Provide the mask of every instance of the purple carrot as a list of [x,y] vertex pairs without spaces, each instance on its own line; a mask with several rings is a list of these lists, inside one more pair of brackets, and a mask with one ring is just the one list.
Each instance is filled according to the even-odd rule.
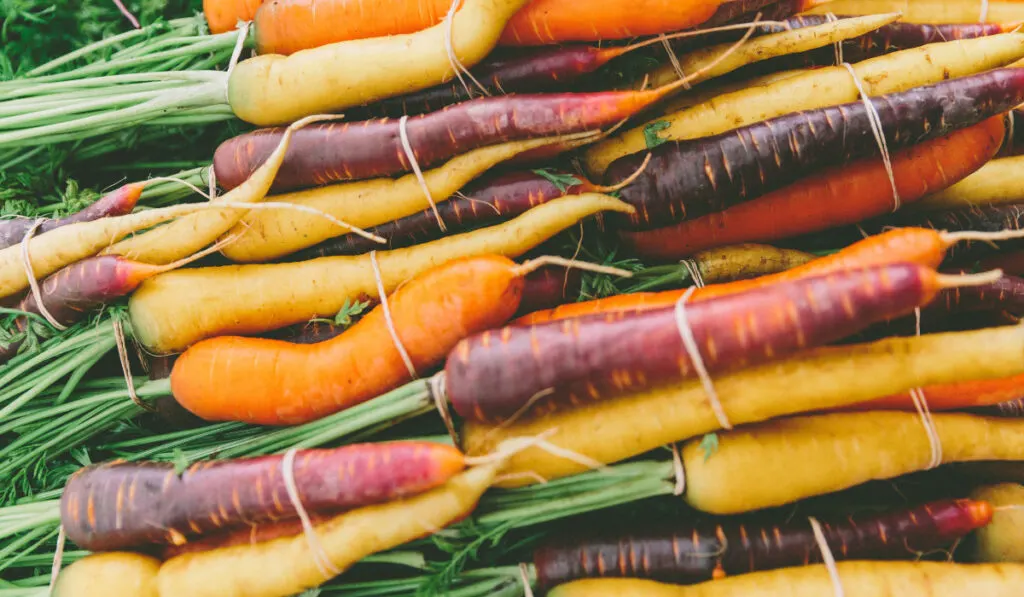
[[[61,520],[68,537],[82,548],[93,550],[115,550],[162,543],[181,545],[190,537],[268,521],[297,517],[283,477],[283,456],[274,456],[196,463],[179,474],[172,463],[132,463],[122,461],[85,467],[68,480],[61,499]],[[292,470],[299,499],[307,512],[333,512],[396,499],[438,487],[465,467],[461,452],[452,447],[433,442],[407,441],[352,445],[334,449],[301,451],[295,455]]]
[[[621,198],[638,209],[628,220],[633,229],[653,229],[716,212],[776,190],[827,167],[879,154],[879,147],[872,130],[866,106],[861,101],[786,115],[718,135],[694,140],[667,142],[653,149],[626,156],[613,162],[606,173],[607,181],[613,184],[632,176],[650,152],[653,157],[648,168],[632,183],[622,189]],[[1007,110],[1024,101],[1024,69],[1007,68],[871,99],[879,115],[890,152],[950,133]]]
[[[634,391],[696,376],[696,367],[683,342],[676,309],[671,307],[639,313],[604,314],[526,326],[511,326],[471,336],[458,344],[449,354],[445,367],[447,395],[460,416],[490,423],[512,416],[526,406],[534,397],[551,390],[576,392],[584,400],[609,393]],[[911,313],[914,308],[928,303],[940,289],[963,276],[938,276],[934,271],[919,265],[895,264],[796,280],[735,294],[696,300],[686,308],[686,320],[707,371],[714,372],[773,359],[795,351],[842,339],[880,321]]]
[[[646,531],[624,534],[591,534],[572,539],[562,539],[534,551],[534,564],[540,589],[546,590],[563,583],[578,579],[618,577],[643,578],[675,584],[693,584],[739,574],[820,563],[822,556],[808,518],[797,517],[783,521],[746,523],[733,521],[714,522],[692,525],[661,525]],[[943,500],[914,507],[878,513],[867,513],[820,520],[825,540],[837,560],[913,560],[920,554],[946,548],[972,531],[989,523],[994,511],[989,503],[971,500]]]
[[[446,224],[447,234],[501,222],[515,217],[535,206],[566,195],[595,191],[601,189],[578,176],[561,172],[538,170],[506,173],[479,179],[448,200],[437,204],[438,213]],[[388,242],[383,246],[353,233],[339,236],[290,255],[288,261],[300,261],[326,256],[362,254],[374,250],[401,248],[437,239],[446,234],[439,227],[433,209],[426,210],[367,230]]]
[[[67,225],[82,222],[91,221],[105,217],[123,215],[131,212],[135,207],[143,189],[143,185],[137,184],[125,185],[102,197],[90,205],[75,213],[60,219],[45,219],[34,234],[40,234]],[[33,218],[18,217],[12,219],[0,220],[0,250],[20,243],[37,220]]]
[[[1020,418],[1024,417],[1024,397],[1017,399],[1000,403],[995,405],[975,408],[970,410],[971,413],[986,416],[990,416],[1010,418]],[[1021,388],[1021,394],[1024,395],[1024,388]]]
[[[509,96],[476,99],[447,107],[442,110],[408,118],[406,129],[409,144],[420,168],[427,168],[474,149],[509,141],[595,131],[603,127],[613,125],[662,99],[686,83],[681,80],[652,90]],[[274,185],[275,191],[326,184],[336,181],[383,177],[412,171],[400,135],[400,120],[386,119],[313,125],[296,131]],[[230,189],[244,181],[277,146],[284,128],[260,129],[235,137],[221,144],[215,152],[214,163],[217,179],[223,187]]]
[[[949,314],[982,311],[1005,311],[1015,315],[1024,315],[1024,278],[1004,274],[1000,279],[982,285],[944,289],[934,301],[922,310],[922,316],[940,317]],[[954,275],[971,273],[965,270],[950,272]]]
[[562,304],[576,301],[580,293],[582,282],[582,272],[577,268],[567,268],[560,266],[545,266],[528,274],[524,279],[524,287],[516,317],[539,310],[553,308]]

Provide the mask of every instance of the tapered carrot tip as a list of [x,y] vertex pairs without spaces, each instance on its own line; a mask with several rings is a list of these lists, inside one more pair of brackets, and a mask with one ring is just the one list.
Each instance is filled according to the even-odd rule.
[[465,458],[462,452],[458,449],[454,447],[438,443],[438,447],[430,457],[435,467],[436,478],[447,480],[464,470],[466,465]]
[[1014,21],[1016,22],[1004,23],[999,25],[1001,32],[1006,33],[1017,31],[1019,29],[1024,25],[1024,21]]
[[122,204],[129,208],[128,211],[136,205],[144,189],[147,185],[147,182],[138,182],[124,185],[115,192],[119,194]]
[[989,502],[985,501],[969,500],[964,509],[967,514],[973,523],[975,528],[979,528],[985,526],[990,523],[994,515],[994,508]]

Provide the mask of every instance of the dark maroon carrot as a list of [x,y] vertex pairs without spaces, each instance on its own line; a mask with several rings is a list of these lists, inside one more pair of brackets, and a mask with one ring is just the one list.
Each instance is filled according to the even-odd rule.
[[579,298],[582,282],[582,271],[577,268],[567,268],[560,266],[545,266],[525,276],[523,292],[517,316],[523,315],[537,310],[553,308],[566,303],[575,301]]
[[[252,458],[196,463],[179,474],[173,464],[116,462],[89,466],[74,474],[67,482],[61,500],[61,520],[68,537],[85,550],[110,550],[165,543],[179,545],[197,535],[260,523],[297,517],[283,474],[283,455]],[[304,508],[310,512],[335,512],[419,493],[442,484],[465,467],[462,453],[452,447],[432,442],[406,441],[351,445],[335,449],[299,451],[292,464],[294,487]]]
[[[696,376],[696,366],[683,341],[676,308],[670,307],[639,313],[612,313],[526,326],[511,326],[471,336],[457,344],[447,358],[445,369],[447,394],[456,412],[465,417],[489,423],[512,416],[539,394],[555,388],[577,390],[580,396],[623,393]],[[715,372],[774,359],[794,351],[842,339],[875,323],[910,313],[917,307],[929,303],[941,288],[967,281],[966,276],[943,276],[924,266],[901,263],[892,265],[844,271],[781,283],[740,293],[693,302],[686,307],[688,326],[707,372]]]
[[[369,229],[372,233],[386,240],[388,244],[382,245],[353,234],[342,235],[288,256],[288,261],[300,261],[326,256],[363,254],[373,250],[401,248],[430,241],[458,231],[494,224],[520,215],[533,207],[562,196],[603,190],[578,175],[546,170],[519,171],[482,178],[467,186],[449,200],[437,204],[437,215],[430,209]],[[442,231],[438,225],[438,214],[446,224],[447,232]]]
[[[130,184],[125,185],[102,197],[90,205],[75,213],[60,219],[45,219],[36,230],[35,234],[40,234],[66,225],[94,220],[105,217],[123,215],[131,212],[135,207],[143,189],[143,185]],[[0,250],[20,243],[37,220],[30,218],[18,217],[11,219],[0,220]]]
[[[621,534],[592,534],[573,539],[559,540],[534,551],[534,563],[539,587],[544,591],[563,583],[584,578],[621,577],[644,578],[675,584],[693,584],[732,575],[818,563],[823,560],[809,520],[797,517],[781,522],[711,522],[694,525],[661,526],[637,533]],[[943,500],[909,508],[877,513],[866,513],[819,521],[827,544],[837,560],[913,560],[923,553],[946,548],[972,531],[988,524],[993,516],[992,506],[986,502],[970,500]]]
[[[1005,311],[1015,315],[1024,314],[1024,278],[1004,274],[1000,279],[976,286],[943,289],[935,300],[922,310],[922,317],[941,317],[950,314],[983,311]],[[970,273],[962,270],[950,273],[954,275]]]
[[[216,533],[208,536],[198,537],[193,541],[180,545],[168,545],[161,551],[161,556],[164,560],[187,553],[197,553],[219,548],[241,545],[251,545],[268,541],[281,537],[298,535],[304,532],[301,521],[296,519],[256,524],[223,533]],[[332,512],[322,513],[309,513],[311,524],[316,525],[331,518]]]
[[[481,98],[446,107],[442,110],[408,118],[406,125],[407,139],[420,168],[427,168],[476,148],[510,141],[591,131],[615,124],[652,105],[687,82],[680,80],[654,90],[548,94]],[[384,119],[308,126],[296,131],[274,184],[275,191],[326,184],[335,181],[383,177],[412,171],[400,135],[400,120]],[[219,183],[229,190],[244,181],[275,150],[285,128],[270,128],[243,134],[222,143],[215,152],[214,166]]]
[[[1024,417],[1024,397],[1001,403],[992,406],[980,407],[972,409],[968,412],[984,416],[991,416],[1013,418],[1019,418]],[[1021,395],[1024,396],[1024,386],[1021,389]]]
[[[860,101],[842,105],[785,115],[719,135],[693,140],[667,142],[651,150],[626,156],[613,162],[605,176],[612,185],[634,174],[650,152],[652,158],[648,168],[621,192],[621,198],[638,209],[628,220],[634,229],[651,229],[718,212],[786,186],[824,168],[879,154],[879,147],[872,130],[867,107]],[[983,121],[1024,101],[1024,69],[1007,68],[871,99],[878,114],[890,153]]]

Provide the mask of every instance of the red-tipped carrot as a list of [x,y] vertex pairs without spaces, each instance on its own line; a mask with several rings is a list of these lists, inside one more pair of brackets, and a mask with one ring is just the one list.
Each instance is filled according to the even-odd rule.
[[599,192],[607,189],[593,184],[581,177],[563,172],[539,170],[535,171],[519,171],[487,177],[469,185],[448,200],[437,204],[437,215],[430,209],[368,229],[370,233],[386,239],[387,245],[383,247],[357,235],[349,234],[337,237],[291,255],[288,260],[297,261],[335,255],[356,255],[383,248],[401,248],[434,240],[445,235],[437,223],[439,218],[445,222],[448,233],[500,222],[517,216],[538,205],[562,196],[588,192]]
[[[638,209],[629,222],[632,228],[650,229],[719,212],[793,183],[819,170],[879,154],[879,143],[875,137],[872,111],[861,101],[787,115],[708,138],[663,143],[650,151],[651,164],[621,192],[621,198]],[[871,99],[888,149],[894,152],[981,122],[1024,101],[1024,69],[1002,69]],[[605,175],[610,185],[632,177],[649,152],[643,152],[614,161]],[[756,238],[736,238],[740,242],[764,240]]]
[[448,356],[445,368],[447,394],[459,415],[486,423],[511,417],[547,390],[575,387],[595,399],[606,393],[634,391],[696,376],[701,363],[709,373],[779,358],[791,352],[841,339],[875,322],[887,320],[929,303],[941,288],[966,280],[961,276],[943,276],[924,266],[897,264],[801,279],[695,303],[685,309],[692,344],[700,354],[700,365],[686,342],[678,309],[668,308],[637,314],[615,314],[529,326],[512,326],[472,336],[459,343]]
[[[130,213],[137,203],[143,189],[142,185],[130,184],[121,187],[99,199],[90,205],[75,213],[56,220],[46,219],[38,227],[35,233],[40,234],[66,225],[94,220],[105,217],[122,215]],[[34,219],[17,217],[12,219],[0,220],[0,250],[20,243],[35,223]]]
[[[742,242],[765,242],[859,222],[892,211],[896,199],[886,169],[881,161],[876,158],[812,176],[753,201],[693,220],[651,231],[634,233],[624,232],[623,236],[630,247],[643,257],[657,259],[677,259],[703,249]],[[908,203],[948,186],[970,174],[994,156],[1002,142],[1004,129],[1002,117],[994,117],[985,122],[893,154],[892,163],[895,186],[901,202]]]
[[[936,268],[943,262],[949,250],[957,244],[971,239],[981,240],[994,235],[981,233],[948,233],[926,228],[899,228],[866,238],[836,253],[807,262],[774,274],[723,284],[713,284],[696,290],[690,299],[694,301],[741,292],[784,281],[871,266],[905,262]],[[622,295],[567,305],[546,311],[535,312],[513,322],[524,325],[604,313],[637,312],[671,306],[682,296],[686,289]],[[704,267],[699,253],[693,259],[700,270]]]
[[[811,526],[806,518],[767,521],[762,517],[754,523],[730,522],[664,526],[627,534],[590,534],[570,540],[559,539],[536,550],[533,559],[539,587],[546,590],[570,581],[587,578],[644,578],[676,584],[692,584],[734,575],[822,562],[822,555]],[[865,513],[819,520],[825,540],[837,560],[887,560],[914,559],[918,554],[944,548],[991,521],[994,509],[987,502],[970,500],[944,500],[877,513]]]
[[[92,550],[110,550],[165,543],[181,545],[195,535],[263,522],[298,517],[289,494],[281,455],[254,458],[197,463],[179,474],[173,464],[116,462],[85,467],[70,478],[61,498],[61,520],[68,537],[81,547]],[[462,454],[456,449],[439,443],[410,441],[352,445],[334,449],[301,451],[295,454],[291,472],[295,489],[304,508],[311,512],[332,513],[418,494],[443,484],[465,467]]]
[[[1024,397],[1024,374],[1011,377],[970,381],[924,387],[920,389],[930,410],[939,411],[960,410],[977,407],[987,407]],[[897,410],[912,411],[916,409],[913,398],[908,391],[844,408],[843,410]]]

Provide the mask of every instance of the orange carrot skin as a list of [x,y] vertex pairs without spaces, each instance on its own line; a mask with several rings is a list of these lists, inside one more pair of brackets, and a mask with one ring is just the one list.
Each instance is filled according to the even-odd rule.
[[[198,535],[264,522],[298,517],[282,475],[282,455],[196,463],[179,475],[171,463],[131,463],[122,461],[84,467],[69,479],[61,499],[61,519],[68,537],[81,547],[92,550],[115,550],[154,544],[181,544]],[[438,487],[464,468],[463,456],[456,448],[433,442],[409,441],[385,443],[359,444],[324,450],[306,450],[296,453],[293,465],[295,485],[303,507],[312,512],[333,512],[396,499]]]
[[[447,107],[442,110],[409,118],[406,125],[409,143],[420,167],[427,168],[474,149],[504,142],[592,131],[614,124],[656,101],[664,94],[662,90],[531,95],[482,98]],[[295,132],[273,187],[277,191],[321,185],[337,181],[375,178],[413,171],[400,140],[399,120],[386,119],[312,125]],[[284,132],[284,128],[268,128],[237,136],[222,143],[215,152],[214,165],[218,182],[226,189],[234,188],[249,177],[276,148]]]
[[[172,394],[184,407],[208,421],[232,420],[265,425],[290,425],[311,421],[370,399],[413,378],[391,336],[381,307],[376,308],[343,334],[331,340],[311,345],[298,345],[275,340],[225,336],[196,343],[178,358],[171,375]],[[451,261],[415,278],[388,298],[394,328],[418,373],[438,363],[463,337],[503,324],[517,311],[524,286],[513,261],[496,255]]]
[[[712,285],[696,289],[690,299],[695,302],[705,299],[737,293],[781,282],[856,268],[905,262],[918,264],[935,269],[942,261],[947,246],[939,233],[931,229],[905,228],[887,232],[865,239],[831,255],[819,258],[786,271],[752,279]],[[565,305],[546,311],[535,312],[514,321],[514,325],[527,325],[604,313],[629,312],[640,312],[674,305],[686,289],[621,295]]]
[[[603,393],[624,393],[696,376],[694,363],[682,341],[674,307],[637,314],[613,314],[528,326],[512,326],[471,336],[458,344],[448,357],[445,368],[447,393],[454,409],[463,417],[485,422],[497,422],[518,412],[535,396],[550,388],[572,388],[595,399]],[[842,339],[874,323],[908,313],[933,299],[940,288],[934,270],[913,264],[897,264],[805,278],[695,303],[687,308],[687,319],[705,368],[710,372],[767,361],[795,351]]]
[[[90,205],[75,213],[57,220],[47,219],[37,228],[35,234],[41,234],[54,229],[71,224],[96,220],[105,217],[122,215],[130,213],[135,207],[145,186],[141,184],[127,184],[102,197]],[[33,218],[16,217],[16,218],[0,220],[0,250],[20,243],[35,223]]]
[[[946,411],[989,406],[1018,399],[1024,397],[1024,374],[1007,378],[971,381],[926,387],[922,389],[930,409],[936,411]],[[914,402],[909,393],[902,393],[851,406],[842,410],[860,411],[869,410],[898,410],[911,411],[915,410]]]
[[235,29],[240,21],[252,21],[264,0],[203,0],[203,11],[211,34],[223,33]]
[[541,45],[571,41],[599,41],[660,34],[704,25],[711,26],[727,22],[742,14],[773,4],[778,0],[692,0],[683,3],[661,0],[643,0],[626,4],[617,0],[592,0],[585,5],[585,15],[581,14],[582,5],[562,0],[533,0],[517,13],[510,21],[499,43],[506,45]]
[[[872,159],[816,175],[747,203],[713,214],[672,226],[644,232],[621,232],[627,245],[644,258],[664,260],[678,259],[704,249],[745,242],[768,242],[857,222],[886,213],[893,208],[893,196],[886,171],[880,160]],[[994,117],[982,123],[894,154],[891,161],[901,202],[908,203],[949,186],[971,174],[994,156],[1002,143],[1004,128],[1002,117]]]
[[[626,535],[603,534],[556,540],[533,552],[539,587],[546,589],[582,578],[644,578],[676,584],[693,584],[733,575],[821,562],[821,553],[807,518],[797,517],[782,522],[766,520],[762,517],[751,524],[732,521],[655,528]],[[986,502],[970,500],[943,500],[879,513],[866,513],[820,520],[825,540],[837,560],[894,560],[915,558],[916,554],[944,548],[976,529],[989,524],[993,514],[992,506]]]

